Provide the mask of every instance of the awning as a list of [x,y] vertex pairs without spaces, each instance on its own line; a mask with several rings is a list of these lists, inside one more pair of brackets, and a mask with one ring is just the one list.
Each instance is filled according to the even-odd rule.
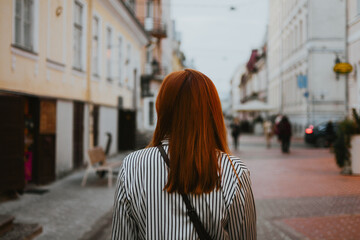
[[237,109],[234,110],[237,112],[246,112],[263,111],[269,111],[275,108],[261,101],[257,100],[252,100],[240,105],[239,106]]

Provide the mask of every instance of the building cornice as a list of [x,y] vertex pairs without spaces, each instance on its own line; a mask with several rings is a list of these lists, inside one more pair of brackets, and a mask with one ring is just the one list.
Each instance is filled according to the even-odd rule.
[[98,1],[101,3],[108,9],[110,13],[112,13],[115,18],[119,18],[124,22],[128,32],[129,32],[134,39],[138,41],[141,45],[145,45],[149,43],[150,39],[148,35],[142,26],[134,15],[128,8],[121,0],[107,0],[103,1]]

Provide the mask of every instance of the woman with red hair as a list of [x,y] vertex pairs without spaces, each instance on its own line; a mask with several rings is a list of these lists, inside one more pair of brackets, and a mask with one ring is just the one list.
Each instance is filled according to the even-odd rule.
[[241,160],[234,156],[229,156],[226,130],[222,113],[221,105],[217,91],[212,81],[205,75],[195,70],[185,69],[186,70],[171,73],[163,80],[156,102],[156,109],[158,118],[156,127],[152,141],[148,147],[130,154],[125,158],[119,174],[115,197],[112,232],[112,239],[256,239],[256,219],[255,206],[250,181],[249,171]]

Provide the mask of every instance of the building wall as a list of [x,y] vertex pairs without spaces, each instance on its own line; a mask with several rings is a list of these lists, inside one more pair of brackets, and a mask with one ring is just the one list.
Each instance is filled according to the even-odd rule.
[[[114,11],[111,1],[98,1],[94,1],[94,8],[93,15],[97,16],[100,20],[100,30],[101,34],[100,38],[101,54],[104,61],[101,61],[99,77],[91,76],[91,97],[95,103],[111,106],[117,106],[118,98],[119,96],[123,98],[123,107],[129,109],[134,109],[133,101],[134,97],[135,84],[139,84],[139,81],[142,67],[141,66],[143,55],[142,51],[144,50],[143,44],[139,40],[131,28],[135,28],[133,26],[129,26],[125,21],[119,21],[124,17],[120,15],[121,12]],[[107,40],[107,28],[112,29],[112,53],[109,57],[106,46]],[[108,81],[106,72],[107,64],[106,58],[111,57],[112,67],[112,81]],[[137,72],[136,79],[134,79],[134,69]],[[119,51],[121,51],[121,59],[119,59]],[[130,54],[129,56],[128,46],[130,46]],[[120,47],[119,40],[120,38],[122,42]]]
[[73,167],[73,102],[69,101],[59,100],[58,99],[56,109],[57,109],[56,118],[56,175],[61,175],[61,174],[71,170]]
[[[344,113],[345,107],[345,85],[344,76],[336,81],[336,75],[333,71],[334,62],[337,56],[345,58],[345,2],[337,0],[319,0],[315,1],[299,0],[271,0],[269,8],[269,44],[268,49],[269,83],[269,103],[277,108],[271,114],[282,113],[288,115],[295,128],[295,133],[302,135],[307,124],[317,124],[323,121],[339,119]],[[297,86],[297,75],[306,75],[308,80],[308,87],[301,89]],[[305,97],[308,92],[309,98]]]
[[117,146],[118,138],[117,140],[118,132],[118,124],[117,120],[118,118],[118,110],[115,108],[103,106],[100,106],[99,113],[99,144],[105,151],[108,138],[106,134],[111,132],[112,140],[112,141],[109,154],[115,154],[117,151]]
[[[67,15],[73,12],[71,0],[58,1],[56,5],[52,0],[45,3],[35,0],[35,17],[34,52],[31,53],[12,46],[14,42],[14,1],[0,1],[1,14],[0,19],[0,33],[9,33],[9,22],[13,34],[0,34],[0,50],[1,54],[0,63],[0,74],[1,78],[0,85],[0,89],[11,91],[44,96],[52,96],[61,98],[76,99],[80,100],[85,98],[85,83],[86,79],[84,74],[72,70],[72,39],[73,35],[68,33],[72,28],[72,18]],[[58,17],[54,17],[57,6],[63,7],[63,13]],[[53,29],[58,29],[55,35]]]
[[353,72],[349,74],[349,109],[354,108],[360,111],[360,86],[359,82],[360,78],[360,55],[358,54],[360,51],[360,6],[357,5],[360,4],[359,0],[347,0],[347,7],[348,17],[347,21],[348,35],[348,50],[347,48],[348,54],[348,59],[349,63],[353,65]]
[[[140,95],[139,90],[139,83],[142,72],[145,46],[148,42],[148,37],[141,27],[119,0],[76,0],[82,4],[83,10],[82,19],[83,23],[81,70],[74,70],[74,0],[33,0],[34,6],[33,40],[34,46],[32,51],[25,50],[15,45],[15,23],[14,19],[15,5],[15,0],[0,1],[0,91],[9,92],[20,95],[28,94],[31,96],[56,100],[57,104],[56,147],[55,157],[56,171],[58,175],[73,168],[73,101],[79,101],[85,103],[84,116],[84,134],[83,145],[84,157],[87,158],[87,150],[90,146],[91,130],[92,129],[89,110],[89,103],[100,105],[99,122],[100,122],[99,143],[105,148],[107,139],[104,132],[111,132],[112,137],[111,155],[117,152],[117,135],[118,113],[116,108],[118,104],[118,98],[122,96],[123,108],[128,109],[135,109],[136,94]],[[94,76],[92,71],[93,51],[92,45],[93,37],[92,21],[94,15],[99,17],[101,26],[99,37],[100,51],[100,63],[99,76]],[[111,76],[114,81],[108,82],[106,78],[107,51],[106,46],[106,27],[111,27],[113,31],[112,44],[114,54],[110,54],[112,69]],[[122,59],[118,57],[119,48],[118,39],[122,38]],[[126,46],[130,46],[130,52]]]
[[240,85],[242,74],[244,74],[246,70],[246,66],[243,64],[236,69],[231,79],[231,88],[230,92],[231,98],[230,102],[231,108],[231,114],[233,117],[237,117],[238,115],[237,111],[235,110],[239,107],[242,95],[241,94]]

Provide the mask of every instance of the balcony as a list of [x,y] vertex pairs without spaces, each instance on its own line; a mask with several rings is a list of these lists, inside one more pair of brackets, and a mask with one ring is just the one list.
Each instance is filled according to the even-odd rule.
[[146,17],[144,18],[140,18],[139,20],[144,27],[145,31],[149,33],[152,36],[158,38],[166,38],[167,36],[167,31],[166,24],[159,18]]

